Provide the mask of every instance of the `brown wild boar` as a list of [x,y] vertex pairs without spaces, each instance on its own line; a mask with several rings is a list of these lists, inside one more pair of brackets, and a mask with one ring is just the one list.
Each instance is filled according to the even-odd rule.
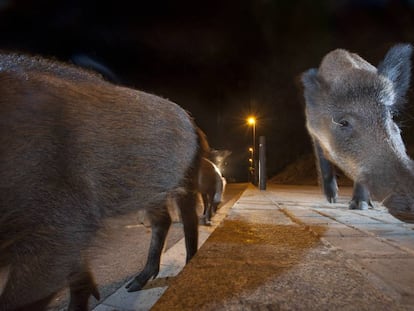
[[91,294],[99,299],[99,294],[83,253],[99,229],[103,227],[107,218],[144,209],[152,223],[152,238],[146,268],[127,286],[130,291],[139,290],[152,277],[158,274],[161,253],[171,221],[166,205],[167,198],[173,198],[180,208],[184,228],[188,262],[196,252],[198,237],[198,220],[196,212],[197,178],[201,158],[208,147],[204,137],[184,110],[170,101],[139,91],[114,85],[87,71],[76,67],[36,57],[11,54],[0,54],[0,178],[0,310],[44,310],[57,291],[66,286],[70,288],[70,310],[87,310],[88,299]]

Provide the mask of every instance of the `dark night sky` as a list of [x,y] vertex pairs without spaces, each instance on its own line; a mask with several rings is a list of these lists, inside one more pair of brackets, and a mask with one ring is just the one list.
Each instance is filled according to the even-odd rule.
[[[312,150],[305,128],[302,96],[299,81],[299,74],[310,67],[317,67],[324,54],[338,47],[345,48],[358,53],[376,66],[390,46],[399,42],[414,43],[414,1],[364,0],[317,1],[313,0],[216,0],[204,1],[172,0],[168,1],[36,0],[0,0],[0,48],[34,53],[67,61],[76,53],[85,53],[108,67],[127,85],[168,98],[188,110],[206,133],[213,148],[233,150],[233,154],[229,160],[228,177],[245,178],[247,174],[248,147],[251,142],[252,134],[244,119],[251,113],[258,116],[257,134],[266,136],[268,147],[268,176],[272,176],[287,164]],[[406,127],[405,140],[411,144],[414,140],[408,133],[412,131],[414,109],[408,109],[401,117]]]

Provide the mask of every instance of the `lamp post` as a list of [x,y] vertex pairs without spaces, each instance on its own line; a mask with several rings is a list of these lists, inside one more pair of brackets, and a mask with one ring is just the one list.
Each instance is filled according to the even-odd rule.
[[[251,152],[252,154],[252,160],[251,165],[253,169],[253,184],[256,184],[256,162],[255,158],[256,152],[256,143],[255,139],[256,133],[256,119],[254,116],[250,116],[249,118],[248,116],[247,122],[249,126],[252,126],[253,134],[253,143]],[[250,152],[250,147],[249,150]]]

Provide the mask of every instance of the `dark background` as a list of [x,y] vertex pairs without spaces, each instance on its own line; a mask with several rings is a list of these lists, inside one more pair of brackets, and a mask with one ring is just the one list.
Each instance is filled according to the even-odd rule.
[[[126,85],[170,99],[188,110],[206,133],[213,148],[230,150],[234,153],[229,158],[225,173],[229,180],[241,181],[247,178],[248,148],[252,140],[252,130],[246,123],[246,117],[251,114],[258,116],[257,136],[264,135],[267,140],[267,173],[270,177],[282,170],[286,165],[311,152],[312,148],[305,126],[302,95],[299,80],[300,73],[312,67],[317,67],[323,55],[335,48],[343,48],[356,52],[376,66],[389,48],[397,42],[414,43],[414,0],[368,0],[321,0],[219,0],[199,1],[177,0],[163,1],[41,0],[0,0],[0,49],[34,53],[70,62],[76,54],[82,53],[104,64]],[[408,107],[400,116],[405,142],[412,144],[412,109]]]

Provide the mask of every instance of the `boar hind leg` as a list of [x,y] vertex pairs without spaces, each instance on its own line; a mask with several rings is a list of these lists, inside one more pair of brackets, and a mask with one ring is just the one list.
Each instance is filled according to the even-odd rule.
[[[177,199],[177,204],[180,210],[181,214],[181,218],[183,223],[185,239],[186,249],[186,263],[194,256],[197,251],[198,245],[198,218],[196,208],[197,198],[197,194],[195,190],[188,189],[185,193],[180,195]],[[210,207],[207,208],[210,209]]]
[[82,266],[79,272],[73,274],[69,277],[70,297],[70,301],[68,311],[84,311],[88,310],[88,301],[90,296],[92,295],[98,300],[100,299],[100,295],[98,291],[97,286],[90,271],[86,266]]
[[204,208],[203,217],[205,226],[206,225],[211,225],[211,221],[212,211],[211,209],[210,198],[208,194],[202,194],[202,196]]
[[142,289],[148,281],[149,279],[154,278],[158,275],[161,255],[165,242],[168,231],[171,224],[171,218],[169,214],[166,206],[163,206],[163,209],[154,209],[147,211],[147,215],[151,222],[152,233],[149,253],[146,264],[144,268],[126,287],[129,292],[137,291]]

